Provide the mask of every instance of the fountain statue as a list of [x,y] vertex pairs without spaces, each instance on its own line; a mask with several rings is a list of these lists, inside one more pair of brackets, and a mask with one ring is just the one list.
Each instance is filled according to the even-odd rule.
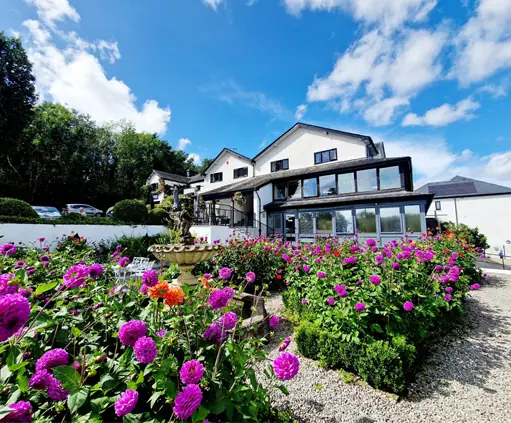
[[180,198],[176,189],[174,192],[174,209],[170,214],[170,220],[179,233],[179,244],[155,245],[150,246],[148,250],[151,253],[162,262],[170,263],[178,265],[181,273],[177,280],[180,285],[186,284],[193,285],[198,283],[197,279],[191,273],[196,264],[207,260],[214,256],[221,248],[219,245],[203,244],[196,244],[194,239],[190,232],[193,221],[193,199],[185,196]]

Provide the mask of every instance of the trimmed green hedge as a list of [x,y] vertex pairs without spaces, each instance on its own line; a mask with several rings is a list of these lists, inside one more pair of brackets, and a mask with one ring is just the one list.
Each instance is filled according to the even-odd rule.
[[16,216],[6,216],[0,215],[0,223],[4,223],[23,224],[32,224],[41,223],[41,219],[37,218],[30,217]]
[[115,204],[112,211],[114,219],[118,220],[125,223],[138,224],[147,224],[148,220],[148,214],[147,209],[145,205],[142,201],[138,200],[123,200]]
[[29,204],[24,201],[12,198],[0,198],[0,216],[24,217],[37,219],[39,217],[37,213]]
[[169,219],[169,215],[168,212],[163,209],[158,207],[151,210],[149,210],[148,214],[149,224],[156,225],[167,225],[167,220]]

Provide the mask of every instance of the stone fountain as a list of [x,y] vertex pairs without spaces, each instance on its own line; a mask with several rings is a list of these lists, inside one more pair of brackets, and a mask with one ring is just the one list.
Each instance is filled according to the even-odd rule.
[[186,197],[181,197],[181,204],[179,204],[176,190],[174,193],[174,210],[170,215],[172,221],[180,234],[179,239],[179,244],[168,244],[164,245],[158,244],[150,246],[148,249],[156,258],[162,262],[176,264],[180,270],[180,275],[176,281],[181,285],[194,285],[199,282],[192,274],[192,270],[196,265],[213,257],[222,248],[218,245],[204,244],[196,244],[194,239],[190,232],[193,220],[193,199]]

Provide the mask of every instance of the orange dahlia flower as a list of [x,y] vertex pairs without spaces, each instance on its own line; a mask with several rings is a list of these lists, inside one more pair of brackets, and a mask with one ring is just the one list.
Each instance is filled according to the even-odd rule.
[[159,280],[157,284],[153,286],[148,288],[148,294],[150,298],[164,298],[169,290],[169,286],[167,282],[162,280]]
[[177,286],[173,286],[168,289],[168,290],[165,296],[165,300],[167,305],[171,306],[179,305],[183,303],[185,295],[183,289]]
[[207,279],[207,278],[202,277],[200,278],[199,279],[204,287],[204,288],[209,290],[210,289],[210,285],[208,280]]

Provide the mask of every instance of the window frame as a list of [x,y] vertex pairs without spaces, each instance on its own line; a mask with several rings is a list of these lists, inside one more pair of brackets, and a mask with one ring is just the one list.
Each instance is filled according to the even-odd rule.
[[[355,226],[354,212],[355,208],[345,208],[337,209],[337,208],[333,210],[333,221],[335,225],[335,234],[338,235],[352,235],[354,234],[356,230]],[[337,229],[337,212],[341,213],[345,212],[349,212],[351,219],[351,225],[352,231],[345,232],[339,231]]]
[[[319,197],[319,181],[318,177],[312,177],[310,178],[302,179],[301,189],[302,191],[302,199],[310,198],[314,198]],[[311,196],[306,196],[304,195],[305,181],[309,180],[313,180],[314,178],[316,181],[316,194]]]
[[[288,198],[288,189],[287,182],[285,181],[277,181],[272,184],[272,195],[273,201],[286,201]],[[279,184],[283,184],[284,186],[284,198],[276,198],[275,194],[276,190],[276,186]]]
[[[355,172],[355,178],[356,192],[359,193],[367,193],[378,192],[379,190],[379,168],[365,168],[367,169],[363,169],[357,170]],[[360,191],[359,188],[359,172],[372,171],[370,170],[374,170],[376,178],[376,189],[374,190],[368,190]]]
[[[404,210],[403,206],[399,205],[398,206],[394,205],[395,206],[380,206],[378,211],[379,221],[379,232],[382,234],[397,234],[406,233],[406,231],[403,231],[403,218]],[[384,231],[383,228],[381,211],[388,209],[398,209],[399,219],[400,231]]]
[[439,200],[435,200],[435,211],[439,211],[443,210],[441,208],[441,201]]
[[[337,149],[338,148],[332,148],[334,149],[330,149],[317,152],[314,153],[314,163],[315,165],[320,164],[327,163],[338,160]],[[323,153],[327,153],[328,152],[329,154],[329,160],[324,162],[323,157]],[[332,152],[335,152],[335,158],[332,158]],[[317,156],[319,153],[320,161],[317,160]]]
[[[285,158],[287,159],[283,159],[272,161],[270,165],[271,167],[271,173],[280,171],[285,170],[289,170],[289,159]],[[277,169],[277,163],[279,163],[283,166],[281,168]],[[286,167],[284,167],[284,162],[286,165]]]
[[[318,189],[317,189],[319,198],[320,197],[327,197],[331,196],[338,195],[338,193],[337,174],[333,173],[335,174],[328,174],[322,175],[317,178]],[[321,178],[325,178],[326,177],[333,177],[335,190],[335,193],[331,194],[321,194]]]
[[[223,172],[217,172],[215,173],[211,173],[210,176],[210,183],[214,183],[223,182]],[[218,177],[219,174],[219,179]]]
[[[390,191],[394,190],[403,189],[403,185],[404,180],[403,175],[400,164],[396,164],[398,165],[379,167],[377,169],[377,191]],[[383,169],[387,169],[390,168],[396,168],[398,169],[399,177],[399,187],[395,188],[381,188],[381,184],[380,171]]]
[[[248,177],[248,166],[244,167],[233,169],[233,179],[237,179],[245,177]],[[244,174],[240,174],[240,171],[244,171]]]
[[[350,171],[352,172],[338,173],[336,174],[337,194],[338,195],[345,195],[356,194],[357,190],[356,171]],[[343,175],[350,175],[352,176],[353,186],[353,190],[349,192],[340,192],[339,188],[341,185],[339,179],[340,175],[341,177]]]

